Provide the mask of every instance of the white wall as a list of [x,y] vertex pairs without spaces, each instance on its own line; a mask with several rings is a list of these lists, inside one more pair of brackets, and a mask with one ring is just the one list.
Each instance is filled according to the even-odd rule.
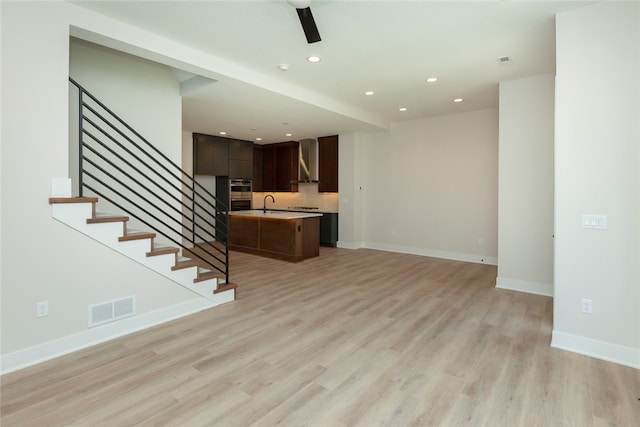
[[[181,162],[181,100],[178,81],[169,67],[84,41],[72,38],[70,45],[70,76],[97,98],[173,162],[179,166]],[[179,202],[172,201],[160,188],[143,181],[143,185],[139,188],[133,181],[128,187],[131,191],[124,189],[124,194],[133,200],[139,198],[132,192],[137,191],[145,197],[158,203],[162,208],[158,211],[144,204],[145,208],[165,222],[169,227],[152,219],[148,221],[165,232],[175,241],[180,241],[179,232],[181,219]],[[71,140],[75,142],[70,145],[70,176],[74,178],[74,194],[79,194],[77,188],[77,128],[77,90],[72,87],[71,108]],[[118,208],[101,198],[99,205],[100,210],[108,212],[121,212]],[[180,192],[171,189],[159,176],[152,180],[178,198]],[[131,217],[128,226],[133,229],[149,229],[142,223]],[[152,169],[173,182],[172,175],[153,163]],[[154,154],[165,168],[174,171],[170,163]],[[158,241],[171,242],[166,238],[158,233]],[[153,199],[152,193],[161,194],[161,200]],[[143,165],[138,165],[145,171],[144,175],[151,176]],[[90,190],[85,189],[84,195],[92,195]],[[121,201],[122,206],[131,206],[125,201]],[[117,146],[111,142],[110,147],[117,150]],[[163,213],[168,213],[171,219],[163,217]],[[91,178],[85,177],[86,182],[91,182]],[[132,207],[134,213],[138,209]],[[136,142],[143,143],[136,138]]]
[[[1,2],[2,84],[2,149],[1,180],[2,214],[1,291],[2,297],[1,340],[2,370],[50,356],[70,351],[99,340],[96,330],[108,330],[109,324],[88,331],[88,305],[136,294],[138,317],[122,320],[133,330],[138,319],[152,317],[156,320],[185,313],[174,309],[203,299],[54,220],[48,203],[52,177],[66,177],[68,173],[68,137],[69,18],[78,19],[82,13],[79,8],[64,2]],[[36,318],[36,304],[40,301],[49,301],[49,317]]]
[[499,195],[498,268],[497,287],[553,296],[553,206],[554,92],[554,75],[542,75],[504,82],[500,82],[499,145]]
[[362,246],[362,182],[363,142],[369,135],[360,133],[344,133],[339,135],[339,199],[338,203],[339,211],[338,247],[355,249]]
[[[640,3],[606,2],[559,14],[557,18],[557,58],[555,160],[556,164],[555,205],[556,244],[555,251],[555,285],[553,345],[640,368],[640,46]],[[601,214],[607,216],[607,230],[594,230],[581,228],[581,214]],[[593,301],[593,314],[581,314],[581,301],[584,297]]]
[[362,187],[362,206],[358,220],[362,222],[362,246],[386,250],[493,264],[497,263],[498,151],[498,110],[491,109],[397,123],[393,123],[390,132],[369,134],[359,154],[362,158],[362,178],[357,188]]

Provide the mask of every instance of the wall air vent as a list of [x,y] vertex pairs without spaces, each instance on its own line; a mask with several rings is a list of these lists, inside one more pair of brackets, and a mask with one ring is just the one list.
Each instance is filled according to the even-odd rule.
[[89,327],[92,327],[115,321],[125,317],[133,316],[135,313],[135,295],[119,299],[96,304],[89,305]]

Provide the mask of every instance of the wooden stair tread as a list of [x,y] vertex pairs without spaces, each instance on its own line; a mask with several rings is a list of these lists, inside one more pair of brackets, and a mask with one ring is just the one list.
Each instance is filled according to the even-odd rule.
[[179,248],[170,246],[160,245],[155,245],[153,249],[149,252],[145,253],[147,257],[162,255],[167,254],[174,254],[179,252]]
[[196,283],[212,279],[217,279],[219,278],[219,274],[217,272],[213,271],[209,271],[205,272],[199,272],[196,278],[194,278],[193,282]]
[[128,241],[146,239],[153,239],[156,237],[156,233],[151,232],[139,231],[128,231],[125,235],[118,238],[119,241]]
[[67,203],[98,203],[98,197],[50,197],[48,202],[51,204],[60,203],[58,204]]
[[237,284],[229,283],[221,285],[217,288],[217,289],[212,292],[215,294],[220,293],[226,291],[237,288]]
[[173,266],[171,268],[172,271],[193,267],[198,267],[201,263],[197,260],[189,258],[185,258],[185,259],[179,261]]
[[121,215],[115,215],[107,213],[96,213],[94,217],[87,219],[88,224],[98,223],[119,222],[125,222],[129,221],[129,217]]

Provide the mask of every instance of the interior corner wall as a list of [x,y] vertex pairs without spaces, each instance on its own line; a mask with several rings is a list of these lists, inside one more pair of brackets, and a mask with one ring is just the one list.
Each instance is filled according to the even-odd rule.
[[368,134],[362,150],[362,207],[359,219],[362,223],[363,246],[368,248],[473,262],[497,264],[498,212],[498,109],[486,109],[476,111],[393,123],[390,131]]
[[499,142],[498,275],[496,282],[497,287],[544,295],[553,296],[553,268],[554,162],[553,156],[554,144],[554,75],[540,75],[500,83]]
[[[562,13],[556,18],[557,34],[556,119],[555,150],[555,277],[554,320],[552,346],[640,368],[640,63],[640,2],[602,2]],[[606,215],[606,229],[583,228],[582,214]],[[581,313],[582,299],[592,300],[592,313]]]
[[[103,331],[111,335],[110,325],[124,324],[171,311],[173,317],[186,314],[185,310],[172,310],[204,299],[53,219],[49,202],[52,177],[68,176],[69,28],[70,10],[74,10],[75,20],[84,10],[67,2],[0,2],[2,57],[0,77],[2,85],[1,101],[2,145],[1,184],[2,212],[1,295],[1,352],[0,367],[4,373],[10,367],[5,362],[12,358],[19,363],[34,363],[40,360],[21,357],[32,348],[45,358],[71,351],[93,343],[84,333]],[[136,316],[106,325],[88,329],[88,305],[125,297],[136,294]],[[41,301],[49,301],[49,316],[36,318],[36,304]],[[175,150],[180,151],[179,130]]]

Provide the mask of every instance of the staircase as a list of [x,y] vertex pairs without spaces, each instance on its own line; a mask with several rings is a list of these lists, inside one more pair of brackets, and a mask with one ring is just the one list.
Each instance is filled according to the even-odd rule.
[[[70,138],[70,147],[78,152],[77,170],[72,170],[72,175],[77,175],[76,188],[73,192],[71,180],[64,181],[49,200],[52,207],[52,216],[62,222],[211,301],[216,304],[234,300],[236,286],[231,284],[229,278],[229,249],[226,243],[228,231],[228,202],[218,198],[108,107],[70,77],[70,88],[77,94],[78,126],[77,137]],[[98,209],[117,213],[101,213]]]
[[236,285],[226,282],[217,271],[212,271],[204,266],[208,265],[196,256],[188,256],[195,252],[201,253],[196,246],[191,251],[156,243],[156,233],[137,230],[127,228],[128,216],[106,214],[97,212],[98,197],[53,197],[48,200],[52,207],[52,217],[164,276],[197,294],[206,298],[216,305],[235,300]]

